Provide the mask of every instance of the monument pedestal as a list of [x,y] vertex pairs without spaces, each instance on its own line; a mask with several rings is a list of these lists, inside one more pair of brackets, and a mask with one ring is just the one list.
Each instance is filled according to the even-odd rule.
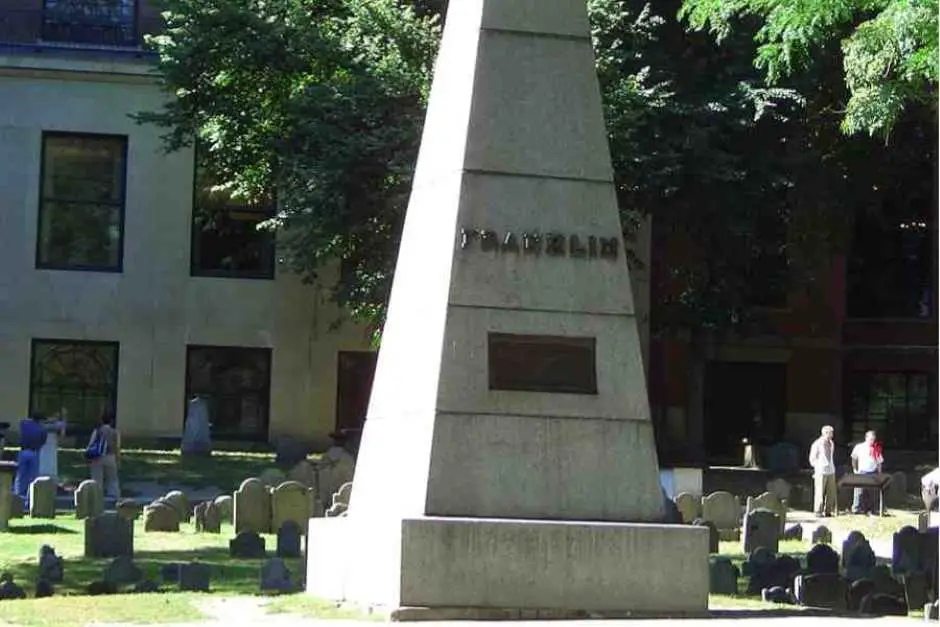
[[708,562],[701,557],[708,552],[708,529],[681,525],[571,521],[433,517],[402,519],[399,525],[358,525],[354,518],[310,519],[307,591],[316,596],[387,608],[418,607],[440,609],[435,618],[464,607],[510,612],[546,610],[599,613],[606,615],[661,614],[673,616],[699,614],[707,608]]

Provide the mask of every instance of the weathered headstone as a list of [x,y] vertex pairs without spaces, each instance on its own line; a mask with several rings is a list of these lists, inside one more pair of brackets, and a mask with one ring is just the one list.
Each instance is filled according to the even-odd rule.
[[860,605],[859,612],[864,615],[873,616],[907,616],[908,610],[906,603],[903,599],[893,595],[878,593],[873,593],[866,596],[862,601]]
[[773,511],[766,509],[751,509],[745,516],[743,532],[744,536],[744,552],[750,553],[759,547],[765,547],[775,554],[779,546],[779,516]]
[[270,531],[271,519],[271,503],[270,494],[264,484],[259,479],[252,478],[244,480],[234,495],[234,508],[233,512],[235,529],[236,533],[248,530],[258,533],[266,533]]
[[905,526],[893,534],[892,561],[892,571],[896,574],[903,574],[919,570],[921,562],[920,552],[921,544],[917,529],[911,526]]
[[207,501],[199,504],[194,508],[195,528],[197,532],[212,533],[221,533],[221,514],[218,507],[212,502]]
[[848,580],[853,581],[857,579],[871,576],[872,570],[876,564],[876,556],[872,548],[867,540],[861,539],[843,547],[843,551],[842,558],[845,570],[845,575]]
[[179,583],[179,573],[183,563],[169,563],[163,565],[160,572],[161,580],[165,583]]
[[714,554],[719,552],[719,543],[720,541],[719,532],[716,526],[710,521],[700,518],[694,520],[692,524],[695,526],[703,526],[709,529],[709,553]]
[[791,587],[794,578],[801,570],[801,565],[798,560],[790,556],[773,556],[770,551],[760,546],[749,558],[747,563],[751,578],[748,580],[747,593],[752,595],[761,594],[764,589],[774,587]]
[[133,558],[129,555],[122,555],[113,559],[104,570],[102,579],[113,583],[119,586],[125,584],[135,583],[141,580],[143,576],[141,569],[133,562]]
[[347,482],[342,484],[336,493],[332,495],[332,500],[331,504],[335,504],[340,503],[348,507],[352,491],[353,483],[351,482]]
[[722,491],[717,491],[704,497],[702,501],[702,518],[713,522],[718,529],[734,529],[740,527],[741,521],[741,511],[739,499],[730,493]]
[[287,558],[296,558],[301,556],[301,545],[302,535],[301,528],[295,521],[287,520],[279,528],[277,534],[277,548],[276,552],[277,556]]
[[115,506],[116,512],[123,517],[130,520],[135,520],[142,514],[142,507],[134,499],[122,499],[117,502]]
[[930,583],[925,573],[921,572],[909,572],[902,577],[905,598],[908,607],[911,611],[923,608],[929,599],[929,591]]
[[55,500],[57,488],[55,481],[50,477],[38,477],[30,484],[29,488],[30,518],[40,518],[55,519]]
[[291,580],[291,574],[283,559],[278,557],[269,559],[262,565],[260,577],[260,589],[263,591],[292,592],[295,587]]
[[12,574],[8,572],[3,572],[0,576],[0,600],[5,600],[26,599],[26,592],[22,587],[15,583]]
[[[582,610],[705,611],[708,587],[707,531],[688,525],[662,525],[664,508],[637,327],[591,41],[585,0],[467,0],[450,2],[418,160],[355,475],[355,495],[344,518],[311,519],[307,592],[323,599],[345,594],[350,601],[440,607],[560,608]],[[565,559],[554,559],[559,541],[565,545]]]
[[217,497],[213,502],[219,510],[221,520],[226,523],[232,524],[233,520],[233,510],[234,508],[233,497],[228,495],[222,495]]
[[823,544],[816,544],[807,552],[806,559],[807,567],[806,569],[808,574],[818,574],[822,573],[839,574],[840,570],[840,556],[829,545]]
[[38,576],[50,582],[58,583],[63,581],[63,561],[61,557],[56,555],[55,551],[50,545],[43,545],[40,550],[38,565]]
[[230,556],[238,558],[262,558],[266,556],[265,541],[260,535],[250,530],[246,530],[238,533],[234,539],[230,540],[229,547]]
[[313,515],[313,495],[310,490],[298,482],[288,481],[277,486],[271,493],[271,530],[280,529],[284,522],[291,521],[295,522],[300,530],[305,530],[307,522]]
[[748,497],[746,504],[746,512],[752,511],[758,509],[765,509],[776,513],[778,517],[778,534],[784,533],[787,513],[787,507],[770,492],[765,492],[757,497]]
[[34,598],[46,598],[54,596],[54,588],[53,583],[48,580],[43,578],[40,578],[36,581]]
[[212,449],[208,400],[200,397],[194,397],[188,403],[181,445],[181,454],[186,455],[211,455]]
[[710,593],[715,594],[734,595],[738,595],[738,585],[739,569],[726,557],[713,557],[709,563],[709,567]]
[[148,506],[144,510],[144,530],[147,532],[179,532],[180,520],[178,510],[165,502],[157,501]]
[[797,523],[796,524],[790,525],[785,528],[781,537],[780,540],[797,541],[803,541],[803,528],[801,524]]
[[695,520],[700,517],[701,509],[701,498],[685,492],[681,492],[676,495],[674,501],[684,523],[691,523]]
[[315,465],[304,459],[294,465],[288,473],[287,480],[299,482],[308,488],[317,488],[317,474]]
[[77,519],[85,519],[99,516],[103,511],[103,495],[101,487],[96,481],[88,479],[81,482],[74,492],[74,496],[75,514]]
[[180,523],[190,523],[191,515],[189,500],[183,492],[178,490],[172,490],[159,500],[176,510],[178,517]]
[[815,544],[832,544],[832,533],[830,529],[824,525],[820,525],[812,532],[812,542]]
[[325,513],[325,517],[329,518],[333,517],[337,517],[344,516],[347,511],[347,505],[340,503],[334,503]]
[[805,606],[843,610],[847,608],[847,582],[836,574],[822,573],[799,575],[794,579],[794,595],[798,604]]
[[181,564],[179,568],[179,590],[184,591],[207,592],[210,590],[210,569],[208,565],[200,562],[193,561],[193,562]]
[[842,558],[842,567],[846,568],[848,564],[848,559],[855,546],[861,544],[868,542],[863,533],[853,529],[845,538],[842,543],[841,560]]
[[766,491],[774,496],[779,502],[785,502],[789,500],[792,487],[790,483],[781,478],[776,478],[767,482]]
[[106,512],[98,516],[85,519],[84,528],[85,535],[84,550],[85,557],[93,557],[100,558],[124,555],[132,556],[134,552],[134,527],[133,522],[122,517],[115,512]]

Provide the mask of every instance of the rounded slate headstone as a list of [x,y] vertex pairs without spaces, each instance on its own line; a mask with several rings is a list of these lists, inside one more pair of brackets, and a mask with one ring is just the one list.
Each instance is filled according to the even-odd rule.
[[177,489],[169,492],[160,500],[175,509],[177,513],[179,522],[189,522],[191,517],[189,501],[185,494]]
[[719,552],[719,532],[715,525],[710,521],[700,518],[694,520],[692,524],[695,526],[703,526],[709,528],[709,554],[715,554]]
[[738,595],[738,586],[737,581],[740,574],[738,568],[726,557],[721,556],[710,559],[709,568],[710,593],[717,594],[734,595]]
[[839,555],[829,546],[825,544],[815,544],[806,555],[807,569],[808,574],[828,573],[839,574]]
[[166,503],[157,501],[144,509],[144,532],[178,532],[180,523],[179,513],[177,509]]
[[233,503],[233,497],[228,495],[219,495],[213,502],[219,509],[221,520],[226,523],[231,524],[232,520],[234,504]]
[[812,532],[812,542],[815,544],[832,544],[832,533],[830,529],[824,525],[820,525]]

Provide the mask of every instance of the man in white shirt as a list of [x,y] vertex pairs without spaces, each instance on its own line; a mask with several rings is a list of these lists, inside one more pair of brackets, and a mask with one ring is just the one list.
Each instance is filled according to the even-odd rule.
[[[883,458],[880,445],[876,441],[876,433],[868,430],[865,435],[865,440],[854,447],[851,453],[853,472],[863,475],[871,475],[880,473],[883,465]],[[874,513],[874,490],[870,488],[855,488],[852,509],[853,514]]]
[[827,425],[822,427],[820,437],[811,444],[809,455],[809,461],[814,471],[814,513],[818,516],[831,516],[837,509],[836,497],[837,491],[834,458],[834,428]]

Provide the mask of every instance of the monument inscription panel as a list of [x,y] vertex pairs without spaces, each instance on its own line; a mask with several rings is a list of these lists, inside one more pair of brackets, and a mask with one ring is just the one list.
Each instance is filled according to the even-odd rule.
[[489,389],[494,390],[518,391],[597,395],[596,358],[596,339],[592,337],[572,337],[491,333],[488,336],[488,357]]

